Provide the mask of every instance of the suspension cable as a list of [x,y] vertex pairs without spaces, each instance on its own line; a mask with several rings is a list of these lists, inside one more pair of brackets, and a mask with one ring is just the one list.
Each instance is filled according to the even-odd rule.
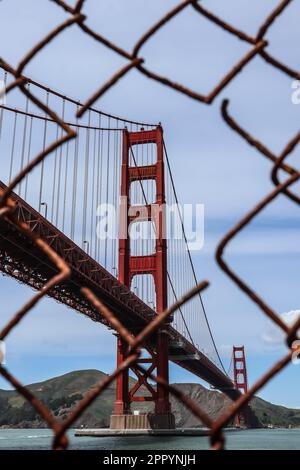
[[[222,368],[226,375],[226,371],[225,369],[217,348],[208,319],[201,294],[199,291],[198,295],[202,306],[205,319],[214,348]],[[196,284],[198,284],[197,278],[194,265],[192,259],[190,251],[188,246],[187,239],[182,218],[180,212],[179,214],[182,228],[188,254],[194,278]],[[170,177],[172,186],[174,192],[175,200],[177,205],[179,204],[177,194],[171,169],[165,142],[163,141],[164,150],[165,152],[167,165],[169,172]]]
[[[188,327],[184,318],[183,313],[181,308],[179,308],[180,313],[183,321],[187,329],[188,334],[191,339],[193,345],[195,346],[195,345]],[[167,269],[167,274],[173,293],[175,297],[176,301],[178,300],[175,292],[174,285],[168,270]],[[142,180],[140,178],[139,180],[139,184],[141,187],[142,192],[144,200],[146,205],[148,205],[148,201],[142,184]],[[139,174],[139,168],[136,161],[135,156],[133,152],[132,148],[130,145],[130,150],[134,164],[137,169]],[[152,219],[151,223],[153,226],[154,231],[156,232],[156,228],[154,223]]]

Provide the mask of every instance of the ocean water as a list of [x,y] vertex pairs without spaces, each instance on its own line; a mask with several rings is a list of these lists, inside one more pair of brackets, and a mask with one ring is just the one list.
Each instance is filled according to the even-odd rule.
[[[137,437],[108,437],[103,438],[87,437],[75,437],[73,429],[68,432],[70,443],[70,449],[114,450],[201,450],[209,448],[208,437],[153,437],[149,436]],[[231,432],[226,433],[227,449],[238,450],[300,450],[300,429],[263,429],[259,430],[247,430]],[[39,450],[51,448],[51,440],[52,434],[50,430],[43,429],[6,430],[0,429],[0,449],[34,449]]]

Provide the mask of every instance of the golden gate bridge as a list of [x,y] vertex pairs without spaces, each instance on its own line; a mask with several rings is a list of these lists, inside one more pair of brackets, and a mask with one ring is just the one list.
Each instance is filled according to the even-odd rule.
[[[21,180],[11,197],[15,204],[14,218],[27,224],[32,232],[46,241],[49,245],[72,269],[68,279],[51,289],[49,296],[113,330],[113,326],[83,295],[81,289],[83,285],[92,290],[134,336],[138,335],[152,319],[173,305],[177,305],[173,315],[143,346],[144,355],[137,362],[147,365],[149,374],[156,370],[159,377],[169,382],[168,362],[172,361],[226,394],[235,401],[240,395],[239,388],[226,373],[209,324],[189,247],[161,125],[137,122],[111,115],[91,107],[80,120],[74,117],[82,104],[75,100],[28,78],[26,86],[34,90],[35,95],[53,109],[77,134],[76,138],[59,147]],[[0,110],[0,144],[1,160],[0,191],[5,191],[15,175],[22,171],[39,151],[63,136],[64,130],[16,89],[9,96],[9,103],[2,104]],[[37,246],[5,218],[0,218],[0,271],[39,291],[56,273],[57,269]],[[174,428],[174,418],[170,408],[168,391],[158,383],[156,387],[134,365],[130,368],[137,378],[136,384],[130,389],[128,368],[118,376],[116,399],[111,427],[134,427],[137,421],[131,413],[131,403],[145,401],[154,403],[151,426],[161,428]],[[162,209],[165,204],[174,208],[178,231],[166,240],[162,231],[167,222],[164,210],[159,210],[157,216],[153,217],[152,206]],[[101,218],[113,208],[117,208],[111,236],[99,237]],[[117,335],[117,360],[120,365],[126,356],[126,343]],[[119,237],[122,228],[129,226],[140,233],[141,237]],[[199,291],[187,302],[181,301],[185,293],[193,288]],[[248,425],[255,425],[255,419],[247,407],[246,420]],[[7,81],[8,71],[3,71],[3,81]]]

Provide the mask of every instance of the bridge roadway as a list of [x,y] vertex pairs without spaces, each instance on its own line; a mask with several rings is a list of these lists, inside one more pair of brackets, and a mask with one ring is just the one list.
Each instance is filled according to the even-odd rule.
[[[80,291],[82,286],[88,287],[113,311],[116,316],[133,334],[137,334],[157,313],[147,305],[99,264],[16,194],[12,194],[11,198],[17,204],[13,214],[18,220],[28,224],[33,232],[42,238],[68,263],[72,271],[71,276],[66,282],[59,285],[50,292],[51,297],[73,309],[110,328],[103,316],[95,309],[89,303]],[[46,256],[23,234],[18,231],[14,225],[0,217],[0,271],[35,289],[40,289],[57,271]],[[224,392],[232,399],[237,399],[240,395],[229,378],[207,357],[170,325],[165,326],[170,338],[169,346],[170,360],[207,382],[217,389]],[[155,351],[156,345],[156,334],[149,340]],[[0,192],[6,187],[0,181]]]

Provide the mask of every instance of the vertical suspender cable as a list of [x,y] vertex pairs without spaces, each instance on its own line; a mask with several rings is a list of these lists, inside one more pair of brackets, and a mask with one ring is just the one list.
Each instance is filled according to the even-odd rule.
[[[52,197],[51,216],[51,222],[53,223],[54,216],[55,202],[56,184],[57,164],[57,157],[58,149],[56,148],[55,152],[54,163],[53,174],[52,193]],[[59,134],[59,126],[57,123],[56,128],[56,141],[58,140]]]
[[12,144],[11,153],[10,164],[9,179],[9,183],[10,183],[12,179],[13,165],[14,160],[15,142],[16,138],[17,120],[18,116],[16,112],[15,113],[14,121],[13,134]]
[[66,210],[67,190],[68,177],[69,159],[69,146],[70,142],[68,141],[66,145],[66,150],[65,169],[64,187],[63,206],[63,211],[62,230],[64,233],[65,227],[65,218]]
[[[31,149],[32,141],[32,135],[33,121],[33,117],[30,118],[29,138],[27,157],[27,165],[29,164],[30,160]],[[29,174],[27,174],[25,180],[25,197],[24,195],[25,201],[27,200],[28,184]]]
[[[71,227],[71,238],[74,242],[75,240],[75,234],[76,216],[77,194],[77,185],[78,163],[79,146],[80,140],[80,131],[78,125],[78,118],[76,118],[76,131],[77,135],[75,140],[74,149],[73,171],[72,196],[72,204]],[[79,107],[77,104],[77,108],[76,111],[78,112]]]
[[[61,179],[62,168],[63,150],[63,145],[60,145],[59,157],[58,168],[58,179],[57,188],[56,209],[56,225],[58,228],[59,216],[60,199]],[[65,99],[63,99],[62,118],[63,122],[64,121],[65,111]],[[63,129],[61,129],[61,138],[63,137],[63,133],[64,133]]]
[[[29,103],[29,99],[27,95],[26,100],[25,113],[26,113],[24,117],[23,136],[22,143],[21,157],[20,166],[20,172],[23,170],[25,161],[25,150],[27,134],[27,127],[28,115]],[[22,193],[22,186],[23,180],[22,180],[19,185],[19,193],[21,197]],[[30,84],[29,83],[27,86],[28,90],[30,86]]]
[[[85,248],[86,235],[87,223],[88,198],[89,171],[89,159],[90,137],[90,131],[89,127],[86,130],[85,156],[85,161],[84,184],[84,189],[83,206],[82,229],[82,247]],[[89,125],[90,127],[91,112],[89,109],[88,116],[88,127]]]
[[[40,183],[39,198],[39,202],[38,206],[39,208],[39,212],[41,212],[41,207],[43,191],[44,168],[44,166],[45,162],[43,158],[41,164]],[[44,122],[43,141],[43,151],[44,151],[46,146],[47,132],[47,128],[48,122],[46,118]],[[47,109],[49,106],[49,93],[47,90],[46,97],[46,103]],[[45,118],[47,116],[46,112],[45,114]]]
[[[118,182],[118,136],[119,132],[120,131],[116,130],[112,132],[114,132],[114,168],[113,191],[113,204],[115,212],[116,213],[117,206]],[[117,237],[115,237],[115,233],[114,232],[112,239],[112,270],[114,275],[116,275],[116,271],[117,269],[116,265],[117,241]],[[117,125],[117,129],[119,128],[119,122],[117,119],[116,123]],[[115,227],[113,227],[114,229],[115,231]]]
[[13,135],[11,147],[10,161],[9,178],[9,182],[11,182],[12,178],[13,167],[14,163],[15,148],[16,140],[16,133],[17,127],[18,115],[19,114],[15,113],[14,126],[13,131]]
[[[4,110],[5,109],[1,108],[0,115],[0,139],[1,141],[2,131],[4,115]],[[4,94],[5,92],[5,91],[7,83],[7,72],[5,72],[4,75]],[[1,98],[0,100],[1,102]]]
[[[106,178],[106,202],[108,205],[109,191],[109,182],[110,162],[110,132],[109,130],[108,133],[107,152],[107,159]],[[104,264],[105,268],[107,268],[107,264],[108,244],[108,240],[106,235],[105,242],[105,249]],[[108,119],[108,129],[110,130],[110,116]]]
[[[96,211],[97,211],[100,204],[100,194],[101,190],[100,185],[100,172],[102,171],[101,166],[102,162],[101,149],[101,129],[100,131],[101,125],[101,114],[99,114],[98,119],[99,130],[97,134],[98,134],[97,155],[97,173],[96,194]],[[99,257],[99,252],[100,248],[99,245],[100,241],[100,237],[99,236],[96,240],[96,261],[100,262]],[[96,221],[98,220],[97,218]]]
[[92,181],[92,185],[91,190],[92,192],[91,197],[91,201],[92,205],[91,208],[90,229],[90,255],[93,255],[95,258],[95,252],[94,254],[93,250],[96,245],[95,240],[94,221],[96,220],[95,213],[95,193],[96,165],[96,132],[97,132],[94,128],[93,135],[93,160]]

